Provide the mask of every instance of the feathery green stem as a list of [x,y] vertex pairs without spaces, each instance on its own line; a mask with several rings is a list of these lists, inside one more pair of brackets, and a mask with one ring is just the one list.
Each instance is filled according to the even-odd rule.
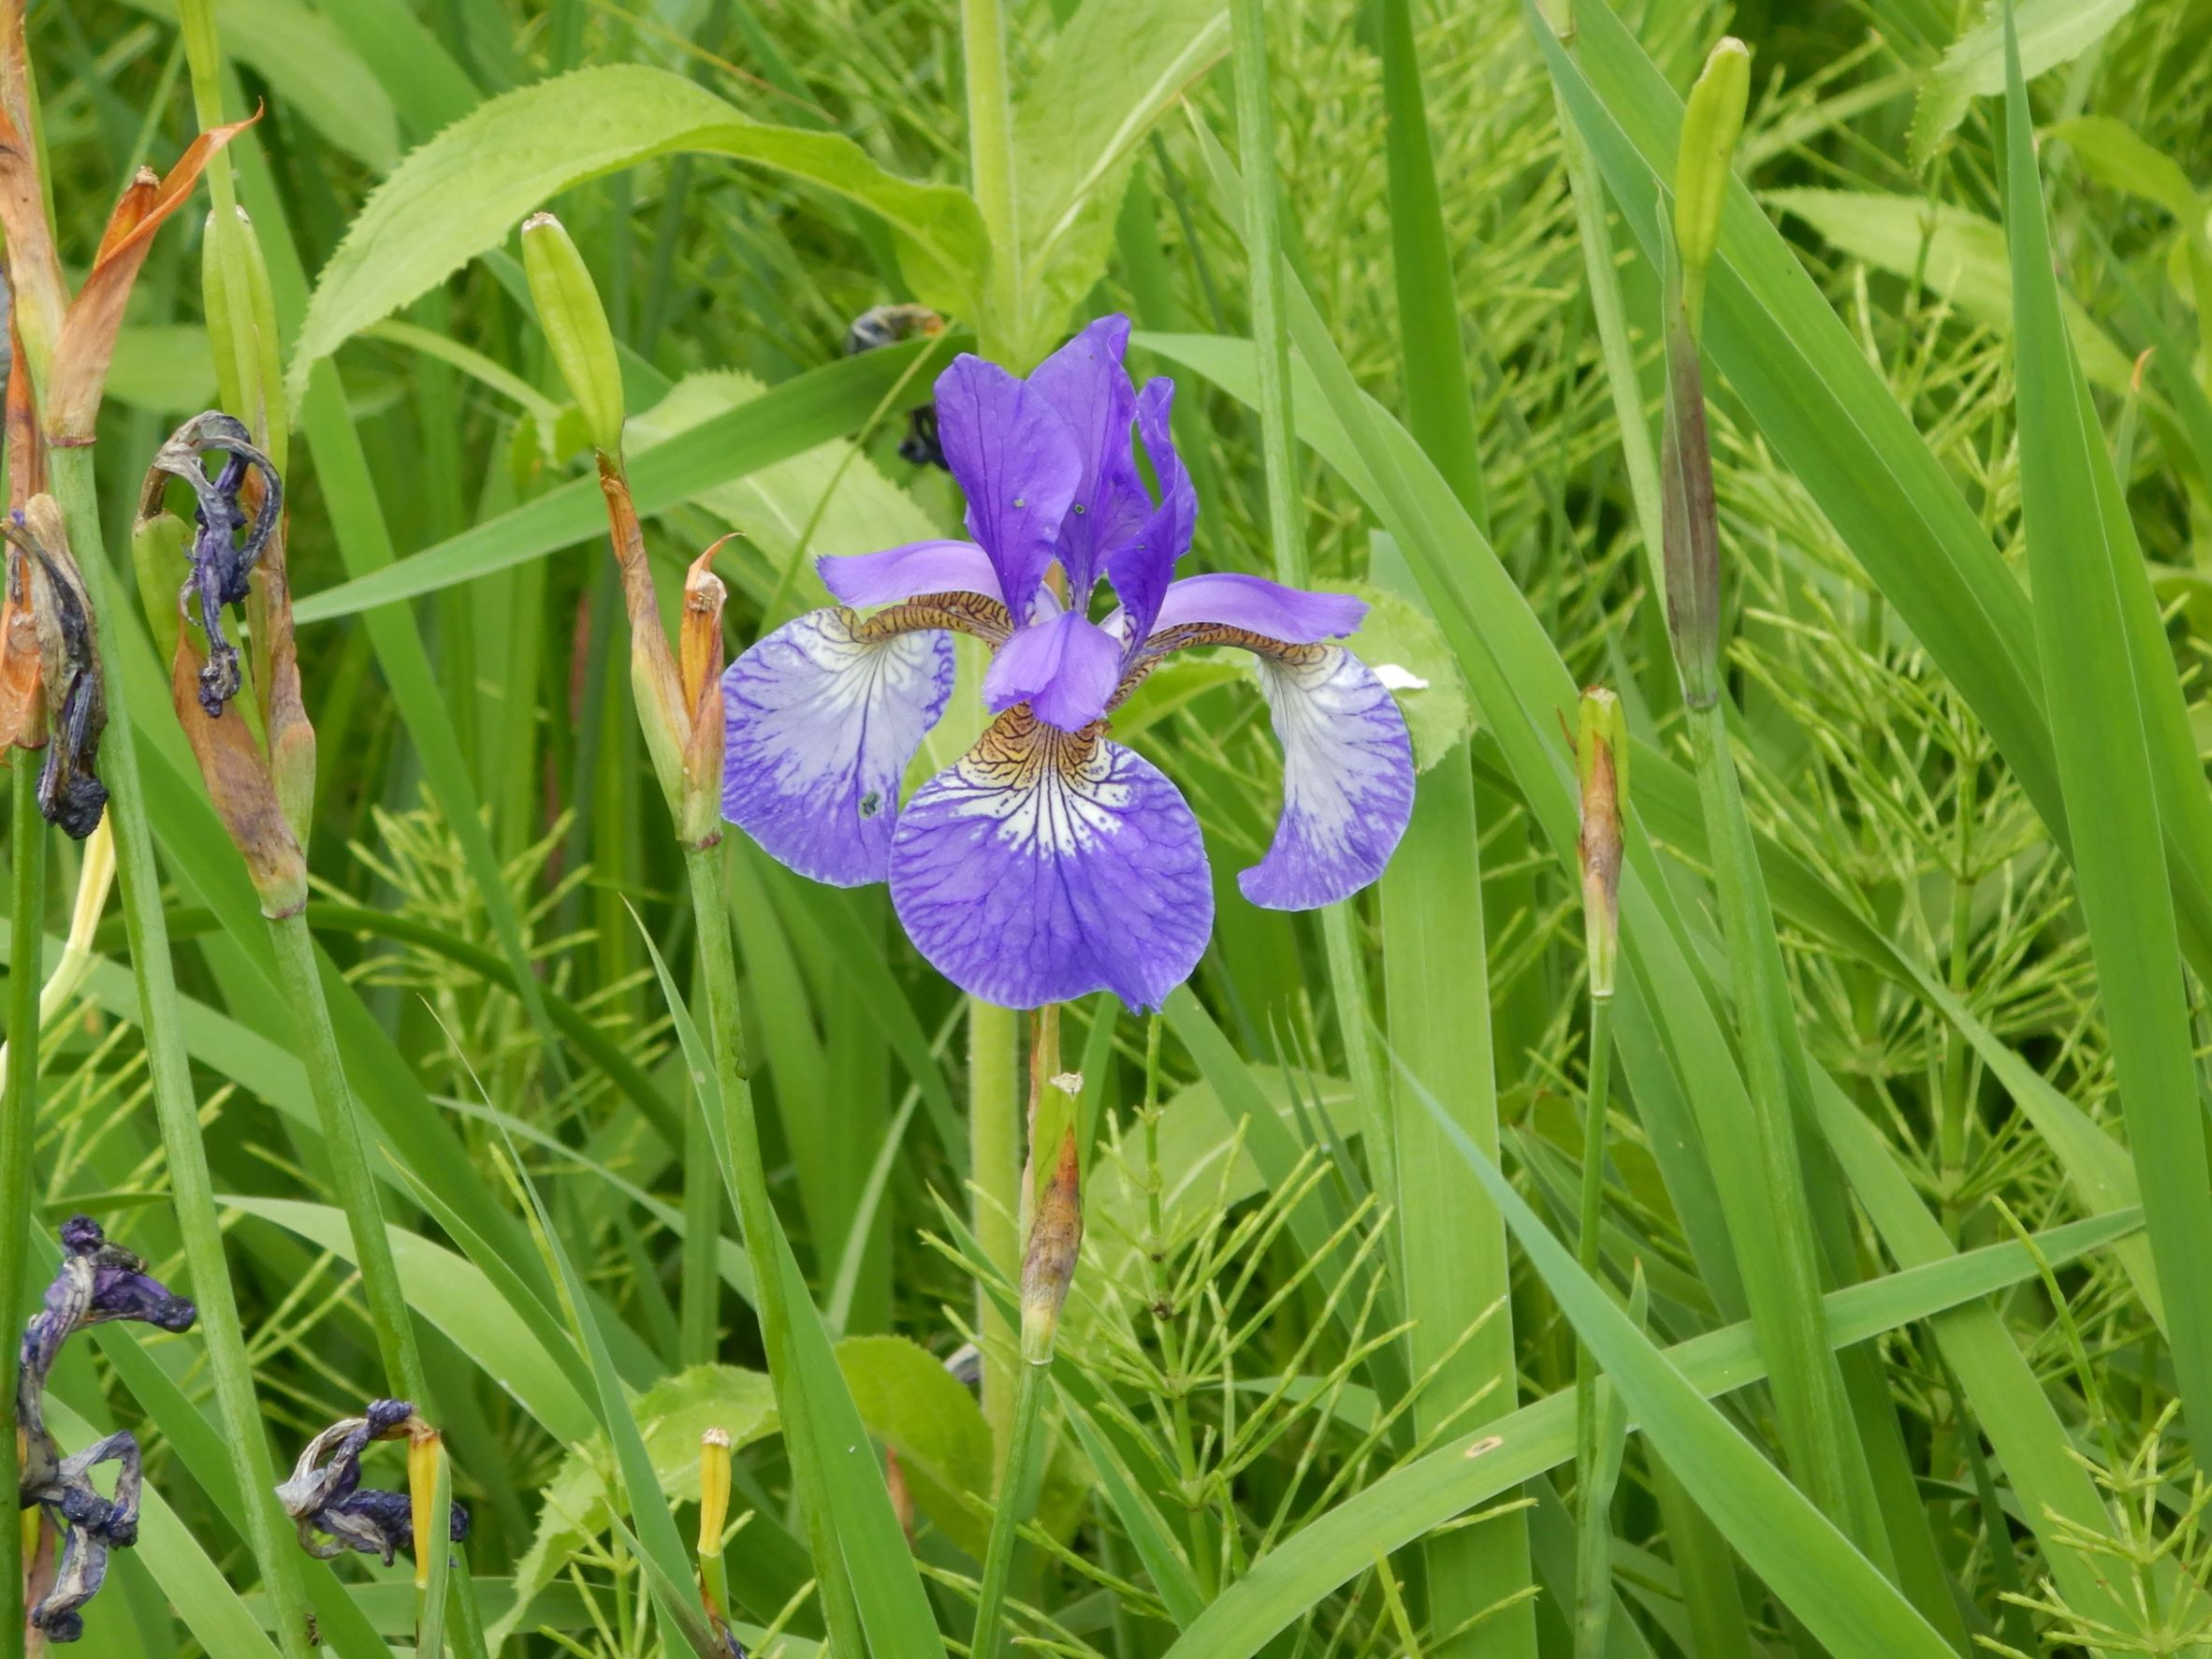
[[[22,1322],[22,1288],[26,1267],[38,1070],[39,993],[45,888],[45,825],[36,803],[36,752],[19,749],[11,753],[12,806],[8,855],[11,861],[10,1061],[0,1102],[0,1342],[5,1342],[7,1363],[0,1372],[0,1493],[13,1492],[22,1484],[15,1403],[15,1332]],[[22,1659],[25,1647],[21,1548],[22,1535],[9,1508],[0,1535],[0,1659]]]
[[61,507],[94,615],[99,652],[107,670],[108,727],[101,755],[113,823],[119,886],[154,1103],[170,1181],[172,1203],[199,1318],[219,1418],[235,1465],[244,1513],[239,1519],[262,1577],[280,1651],[289,1659],[312,1659],[306,1637],[307,1610],[295,1544],[273,1496],[274,1474],[226,1259],[191,1078],[146,797],[138,767],[136,722],[120,663],[124,654],[117,607],[125,601],[109,570],[101,531],[91,446],[57,448],[51,457],[52,490]]

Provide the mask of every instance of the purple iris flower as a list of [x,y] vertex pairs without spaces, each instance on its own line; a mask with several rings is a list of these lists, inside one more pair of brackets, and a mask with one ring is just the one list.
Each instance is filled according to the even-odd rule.
[[[1166,775],[1107,735],[1106,718],[1167,654],[1190,647],[1234,646],[1253,652],[1285,757],[1284,809],[1270,851],[1238,880],[1251,903],[1293,910],[1336,902],[1377,878],[1405,828],[1415,790],[1412,751],[1402,714],[1377,677],[1335,641],[1360,626],[1365,604],[1232,573],[1172,578],[1196,526],[1197,498],[1169,433],[1173,385],[1162,377],[1136,389],[1124,365],[1129,322],[1118,314],[1096,320],[1024,380],[970,355],[956,359],[935,386],[940,437],[951,472],[967,495],[968,540],[938,540],[818,561],[838,605],[807,614],[763,638],[727,669],[723,815],[801,875],[844,887],[888,880],[900,923],[931,964],[965,991],[1002,1006],[1030,1008],[1107,989],[1133,1008],[1155,1008],[1197,966],[1212,926],[1213,891],[1198,821]],[[954,684],[951,631],[981,637],[993,650],[982,691],[994,719],[973,749],[900,806],[901,779]],[[1120,604],[1094,621],[1091,598],[1103,580]],[[1156,502],[1140,475],[1132,428],[1159,486]]]

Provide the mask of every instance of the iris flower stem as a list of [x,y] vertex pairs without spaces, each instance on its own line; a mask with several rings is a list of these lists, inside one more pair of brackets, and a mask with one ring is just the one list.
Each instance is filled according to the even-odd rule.
[[91,604],[106,680],[109,721],[101,756],[114,836],[121,900],[156,1114],[169,1174],[172,1206],[184,1252],[221,1424],[234,1464],[245,1513],[242,1528],[262,1577],[279,1650],[288,1659],[313,1659],[306,1639],[307,1608],[295,1544],[273,1496],[274,1476],[226,1258],[190,1073],[145,789],[139,769],[127,677],[118,671],[124,655],[119,611],[124,599],[110,571],[101,530],[92,447],[56,447],[51,458],[51,482]]
[[[1017,1075],[1018,1017],[1015,1012],[971,997],[969,1001],[969,1085],[970,1179],[974,1186],[973,1230],[988,1262],[1011,1283],[1019,1281],[1022,1246],[1020,1230],[1022,1147]],[[1011,1453],[1017,1384],[1016,1332],[988,1295],[978,1287],[978,1344],[982,1358],[982,1406],[993,1433],[995,1473],[1002,1482]]]
[[[1576,1389],[1579,1535],[1577,1559],[1575,1652],[1578,1659],[1594,1659],[1603,1652],[1610,1601],[1608,1493],[1598,1490],[1602,1427],[1598,1398],[1599,1369],[1587,1346],[1578,1340]],[[1577,1255],[1584,1273],[1595,1279],[1600,1268],[1600,1232],[1610,1058],[1610,996],[1594,996],[1590,1001],[1590,1052]]]
[[[45,883],[45,827],[36,802],[36,755],[20,749],[11,757],[13,782],[9,855],[12,861],[9,1028],[15,1055],[0,1099],[0,1342],[6,1342],[8,1364],[0,1371],[0,1493],[14,1494],[21,1483],[14,1389],[15,1334],[22,1321],[22,1288],[26,1264],[27,1223],[32,1197],[31,1164],[36,1105],[40,973]],[[0,1659],[23,1659],[25,1628],[22,1600],[22,1529],[14,1523],[12,1501],[0,1506],[7,1520],[0,1528]]]
[[962,0],[961,15],[973,191],[990,240],[991,257],[985,309],[979,320],[982,354],[1016,371],[1022,287],[1012,107],[1007,65],[1007,31],[1002,0]]
[[302,1042],[301,1054],[331,1165],[332,1179],[348,1225],[379,1353],[393,1394],[427,1408],[428,1389],[355,1102],[348,1086],[320,976],[313,937],[302,911],[269,921],[279,975]]
[[1011,1415],[1011,1439],[983,1562],[970,1659],[997,1659],[1000,1652],[1005,1600],[1017,1533],[1031,1509],[1043,1441],[1040,1432],[1049,1365],[1021,1363]]
[[1268,63],[1265,0],[1231,0],[1230,12],[1236,110],[1250,260],[1249,302],[1252,331],[1257,350],[1266,500],[1275,580],[1302,588],[1308,572],[1295,474],[1288,328],[1274,158],[1271,80]]
[[755,1303],[816,1573],[833,1654],[856,1658],[867,1652],[843,1551],[832,1529],[824,1470],[820,1463],[806,1390],[798,1386],[792,1365],[791,1317],[777,1244],[778,1228],[763,1160],[739,1008],[737,974],[728,903],[718,847],[690,846],[685,854],[722,1107],[728,1181],[755,1283]]

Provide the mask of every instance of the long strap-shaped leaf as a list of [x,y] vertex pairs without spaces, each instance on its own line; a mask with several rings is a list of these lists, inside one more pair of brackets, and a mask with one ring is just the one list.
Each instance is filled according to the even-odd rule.
[[[1395,1550],[1545,1470],[1570,1462],[1575,1450],[1572,1390],[1547,1397],[1385,1476],[1280,1546],[1215,1600],[1170,1651],[1165,1659],[1249,1659],[1310,1606],[1374,1564],[1375,1552]],[[1881,1332],[1957,1308],[2034,1276],[2038,1270],[2026,1247],[2007,1243],[1832,1292],[1826,1299],[1828,1337],[1840,1346],[1861,1343]],[[1766,1375],[1753,1330],[1740,1323],[1658,1352],[1616,1312],[1640,1350],[1639,1369],[1663,1368],[1696,1400],[1747,1387]],[[2054,1265],[2108,1244],[2141,1226],[2140,1213],[2127,1212],[2052,1230],[2036,1237],[2036,1250]],[[1558,1260],[1579,1274],[1562,1245],[1550,1242]],[[1599,1356],[1613,1374],[1620,1344]],[[1643,1404],[1630,1395],[1632,1417],[1646,1421]],[[1515,1194],[1517,1212],[1533,1222],[1533,1215]],[[1604,1296],[1583,1277],[1579,1283],[1602,1302]],[[1866,1651],[1838,1646],[1838,1653]]]
[[2180,951],[2137,674],[2122,598],[2118,561],[2132,555],[2109,531],[2078,365],[2065,331],[2027,102],[2007,8],[2006,215],[2014,284],[2022,502],[2045,690],[2082,909],[2088,924],[2153,1256],[2165,1288],[2168,1334],[2186,1414],[2198,1433],[2212,1433],[2212,1302],[2184,1291],[2212,1252],[2212,1186],[2207,1185],[2205,1134],[2197,1097]]

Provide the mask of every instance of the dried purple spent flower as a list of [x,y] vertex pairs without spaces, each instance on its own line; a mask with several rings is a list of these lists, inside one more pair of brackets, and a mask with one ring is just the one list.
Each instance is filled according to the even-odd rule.
[[86,838],[97,825],[109,794],[95,772],[98,744],[106,724],[106,706],[90,604],[69,548],[60,510],[51,496],[36,495],[0,523],[0,533],[20,560],[37,645],[49,741],[37,790],[41,815],[77,840]]
[[[140,1449],[129,1432],[117,1433],[65,1459],[45,1422],[41,1399],[46,1380],[67,1337],[92,1325],[122,1319],[140,1320],[171,1332],[188,1331],[196,1317],[196,1306],[150,1276],[142,1259],[107,1241],[97,1223],[79,1215],[60,1230],[65,1259],[37,1313],[29,1320],[22,1339],[17,1390],[19,1433],[22,1443],[21,1507],[39,1506],[63,1541],[47,1590],[29,1608],[29,1623],[53,1643],[74,1642],[83,1635],[81,1609],[101,1588],[110,1549],[130,1547],[136,1540],[141,1477]],[[108,1462],[121,1465],[113,1500],[102,1496],[90,1481],[90,1470]]]
[[[360,1461],[371,1443],[410,1439],[418,1419],[410,1402],[386,1399],[370,1402],[361,1417],[342,1419],[317,1434],[303,1450],[290,1477],[274,1489],[283,1506],[296,1524],[301,1547],[318,1559],[330,1560],[349,1550],[378,1556],[389,1566],[399,1550],[414,1549],[415,1533],[409,1492],[360,1488]],[[453,1542],[465,1541],[470,1530],[469,1511],[456,1502],[449,1511],[448,1534]],[[317,1532],[332,1541],[319,1541]]]
[[[254,444],[245,425],[225,413],[210,411],[185,423],[154,454],[140,517],[158,512],[159,474],[176,478],[190,486],[197,501],[188,577],[179,602],[189,610],[196,603],[197,618],[208,643],[208,662],[199,675],[198,701],[211,718],[219,718],[242,683],[238,653],[223,631],[222,607],[244,604],[250,595],[252,573],[282,520],[284,495],[282,478],[269,458]],[[241,500],[250,472],[262,481],[261,499],[249,509]],[[203,461],[209,454],[222,454],[224,462],[211,479]]]

